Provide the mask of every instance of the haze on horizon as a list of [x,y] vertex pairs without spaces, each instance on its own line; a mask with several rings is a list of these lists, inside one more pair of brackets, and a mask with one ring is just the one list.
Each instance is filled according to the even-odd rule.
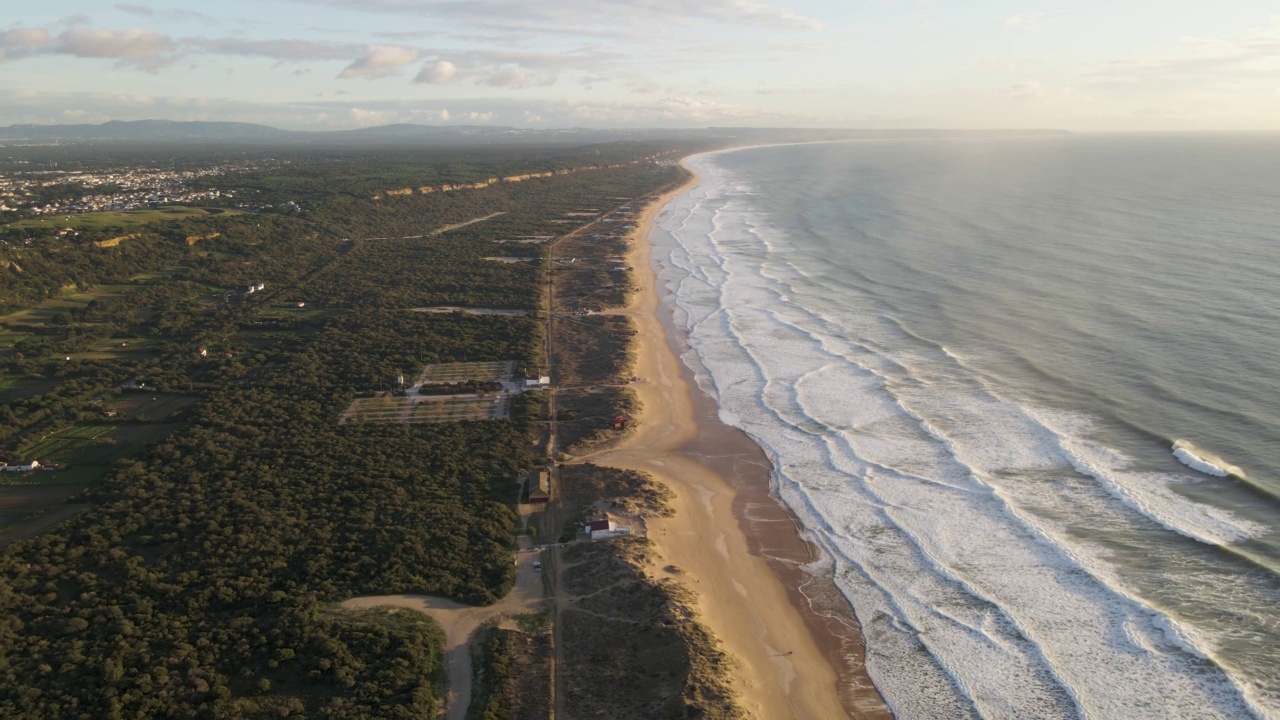
[[1254,0],[1153,2],[948,1],[678,0],[226,0],[212,15],[205,5],[139,1],[105,5],[84,0],[53,0],[24,8],[0,30],[0,123],[82,123],[150,118],[257,122],[292,129],[337,129],[396,123],[504,125],[522,127],[701,127],[711,125],[834,127],[1062,128],[1075,131],[1275,130],[1280,127],[1280,17],[1274,4]]

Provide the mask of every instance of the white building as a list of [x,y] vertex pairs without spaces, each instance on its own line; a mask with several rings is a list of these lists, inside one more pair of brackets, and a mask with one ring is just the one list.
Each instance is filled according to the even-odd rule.
[[13,464],[8,464],[0,465],[0,471],[11,472],[31,472],[36,470],[41,466],[39,462],[35,460]]

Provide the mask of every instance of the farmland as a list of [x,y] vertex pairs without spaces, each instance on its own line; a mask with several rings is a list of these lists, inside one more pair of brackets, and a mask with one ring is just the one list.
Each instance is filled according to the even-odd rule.
[[47,230],[68,228],[75,230],[101,231],[110,228],[128,228],[166,221],[207,218],[214,216],[239,214],[240,211],[220,208],[206,208],[183,206],[167,206],[155,208],[120,211],[95,212],[24,219],[4,226],[11,229],[26,230],[43,229]]
[[105,475],[116,460],[136,454],[144,448],[161,440],[180,427],[181,423],[157,423],[141,424],[104,423],[80,425],[58,432],[19,449],[19,454],[26,458],[35,459],[45,464],[56,464],[67,468],[56,473],[34,475],[34,479],[52,482],[85,482],[98,479]]

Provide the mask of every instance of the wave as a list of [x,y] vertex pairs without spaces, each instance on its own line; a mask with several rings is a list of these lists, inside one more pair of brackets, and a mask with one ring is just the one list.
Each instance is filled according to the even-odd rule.
[[849,287],[816,287],[781,225],[756,220],[730,174],[706,165],[699,167],[705,187],[678,200],[679,211],[662,228],[673,235],[666,280],[697,382],[719,402],[723,421],[743,429],[760,443],[774,464],[776,488],[814,540],[836,563],[838,584],[854,604],[867,635],[869,668],[886,698],[904,717],[987,716],[1244,717],[1257,712],[1214,653],[1214,635],[1181,628],[1178,621],[1125,588],[1127,580],[1107,563],[1105,547],[1082,541],[1081,528],[1151,534],[1150,520],[1209,544],[1247,538],[1255,529],[1176,494],[1176,477],[1132,473],[1133,462],[1085,440],[1085,427],[995,396],[966,366],[962,354],[914,334]]
[[1208,452],[1195,446],[1189,440],[1179,439],[1172,444],[1173,454],[1182,464],[1203,473],[1217,477],[1235,477],[1245,481],[1247,478],[1243,470]]

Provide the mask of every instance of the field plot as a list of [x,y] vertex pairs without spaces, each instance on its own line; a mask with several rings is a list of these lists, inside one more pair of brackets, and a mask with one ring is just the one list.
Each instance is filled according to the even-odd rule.
[[489,398],[443,397],[438,399],[425,398],[413,405],[410,422],[428,423],[473,420],[503,419],[507,416],[506,397]]
[[472,394],[450,395],[421,395],[418,390],[424,385],[461,383],[466,381],[493,382],[510,381],[515,369],[515,361],[494,361],[426,365],[416,383],[407,389],[404,395],[381,394],[371,398],[358,398],[348,408],[339,421],[341,425],[350,422],[435,423],[474,420],[502,419],[508,417],[506,389],[496,396],[478,397]]
[[88,508],[88,504],[70,504],[66,502],[83,489],[84,485],[48,485],[26,484],[34,481],[26,480],[11,484],[0,485],[0,550],[15,541],[32,536]]
[[218,215],[227,216],[241,214],[241,211],[218,208],[205,208],[185,206],[167,206],[155,208],[134,210],[95,212],[27,219],[12,223],[8,227],[23,229],[56,228],[71,228],[77,230],[99,230],[109,227],[129,227],[170,220],[211,217]]
[[339,423],[355,423],[370,422],[416,424],[502,419],[507,417],[507,400],[506,396],[490,397],[452,396],[388,396],[356,399],[345,413]]
[[107,401],[104,405],[104,410],[115,410],[120,419],[161,422],[169,419],[181,411],[197,403],[200,398],[193,396],[176,394],[129,392]]
[[6,484],[0,486],[0,530],[20,523],[35,515],[63,504],[81,490],[82,486],[62,485],[44,485]]
[[469,380],[484,381],[498,381],[510,379],[514,371],[515,361],[499,361],[495,362],[483,362],[455,363],[428,365],[424,368],[417,385],[437,383],[455,383]]
[[152,423],[148,424],[87,424],[77,425],[37,441],[20,449],[20,455],[47,464],[58,464],[67,468],[56,473],[35,473],[28,476],[32,480],[51,483],[90,482],[102,478],[117,459],[132,455],[161,440],[180,427],[180,423]]

